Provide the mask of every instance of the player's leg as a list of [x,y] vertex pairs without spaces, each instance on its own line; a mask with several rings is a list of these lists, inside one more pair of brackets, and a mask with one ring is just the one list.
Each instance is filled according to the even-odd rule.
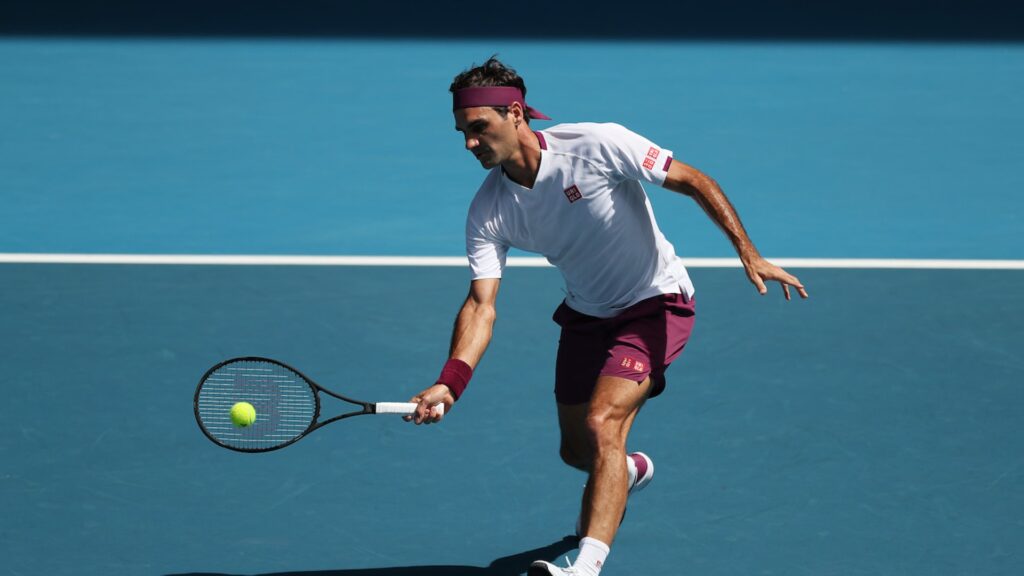
[[564,304],[555,312],[555,319],[562,327],[556,361],[555,380],[555,398],[557,405],[561,439],[560,456],[567,465],[586,472],[590,471],[593,460],[593,449],[586,426],[590,399],[607,357],[607,340],[601,320],[585,316],[568,308]]
[[[592,468],[593,458],[593,446],[590,440],[591,436],[587,424],[587,417],[590,407],[590,402],[576,405],[557,404],[557,410],[561,435],[560,456],[564,463],[581,471],[590,472]],[[632,414],[626,424],[630,428],[633,421],[639,411]]]
[[592,447],[592,460],[590,474],[584,494],[582,509],[581,536],[594,538],[608,545],[612,543],[624,513],[630,485],[626,451],[628,434],[635,419],[651,390],[650,377],[639,383],[619,377],[601,376],[598,381],[588,407],[585,425],[587,434]]
[[537,561],[530,566],[529,576],[567,573],[594,575],[599,572],[622,518],[630,488],[630,472],[648,482],[653,471],[648,458],[638,454],[631,472],[625,450],[629,430],[645,400],[660,393],[665,387],[664,370],[682,350],[693,324],[693,306],[690,300],[680,295],[666,295],[643,301],[611,320],[588,317],[572,311],[563,303],[553,317],[562,328],[557,361],[555,394],[559,407],[562,458],[568,465],[590,472],[583,499],[580,527],[580,552],[572,568],[565,570],[545,561]]
[[[617,318],[618,322],[609,339],[604,362],[588,402],[586,429],[592,448],[591,478],[584,496],[582,535],[614,538],[630,487],[627,480],[626,438],[637,414],[646,400],[661,393],[665,387],[665,370],[681,353],[692,331],[694,315],[694,302],[680,294],[670,294],[646,300],[630,308]],[[643,467],[648,474],[654,472],[646,455],[637,454],[637,468]],[[647,482],[651,477],[637,470]]]
[[592,467],[593,457],[593,449],[587,429],[586,422],[589,403],[569,404],[557,403],[557,409],[560,431],[560,457],[565,464],[582,471],[589,473]]
[[[570,405],[562,404],[557,405],[561,435],[560,455],[563,461],[568,465],[588,473],[592,472],[594,459],[594,446],[592,440],[592,434],[588,426],[587,419],[591,404],[587,403]],[[627,488],[629,493],[646,485],[653,473],[653,463],[642,453],[627,454],[626,462],[629,474]],[[581,537],[585,534],[585,528],[588,519],[586,515],[588,509],[585,503],[590,502],[592,485],[589,483],[585,485],[582,499],[580,516],[577,521],[576,534]],[[630,415],[625,423],[627,434],[639,410]],[[646,460],[638,465],[639,460]]]
[[577,531],[581,537],[579,554],[571,568],[562,568],[545,561],[536,561],[530,566],[529,576],[541,576],[575,574],[587,575],[598,574],[610,550],[610,546],[623,516],[630,487],[630,476],[625,449],[629,431],[651,389],[650,377],[640,382],[623,378],[602,376],[598,378],[589,402],[573,404],[558,403],[558,414],[562,437],[560,450],[563,461],[571,466],[590,472],[584,492],[580,521]]

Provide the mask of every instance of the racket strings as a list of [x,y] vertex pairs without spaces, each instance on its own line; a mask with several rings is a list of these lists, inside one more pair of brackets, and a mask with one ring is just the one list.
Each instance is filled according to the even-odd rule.
[[[302,377],[285,367],[271,362],[244,360],[226,364],[208,375],[202,384],[198,398],[198,416],[207,432],[223,445],[243,450],[267,450],[293,441],[303,435],[315,421],[317,410],[316,393]],[[255,408],[256,418],[254,423],[245,427],[235,426],[230,417],[231,407],[238,402],[247,402]]]

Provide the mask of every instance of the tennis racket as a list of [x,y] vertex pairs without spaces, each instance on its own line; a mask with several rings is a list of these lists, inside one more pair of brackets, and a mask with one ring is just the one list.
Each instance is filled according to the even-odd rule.
[[[374,403],[355,400],[325,389],[297,370],[282,362],[263,357],[242,357],[224,361],[210,368],[202,377],[195,392],[194,403],[195,416],[202,432],[218,446],[242,452],[267,452],[289,446],[320,427],[349,417],[372,414],[389,414],[408,415],[415,412],[417,403],[386,402]],[[359,408],[319,422],[322,392]],[[230,416],[231,407],[238,402],[247,402],[255,408],[256,418],[252,424],[244,427],[235,425]],[[443,415],[444,405],[439,404],[433,409]]]

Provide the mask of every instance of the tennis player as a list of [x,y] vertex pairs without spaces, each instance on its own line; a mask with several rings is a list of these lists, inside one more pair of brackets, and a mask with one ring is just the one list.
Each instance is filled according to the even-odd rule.
[[466,148],[489,171],[470,206],[466,226],[466,247],[472,275],[469,293],[455,321],[449,357],[436,383],[411,399],[420,404],[413,419],[417,424],[441,421],[429,408],[442,401],[449,410],[463,393],[492,336],[496,298],[510,246],[544,255],[563,274],[567,295],[552,317],[562,327],[555,372],[555,393],[561,436],[560,456],[566,464],[589,473],[577,526],[580,544],[576,561],[566,569],[541,560],[530,565],[530,576],[572,574],[596,576],[602,568],[625,511],[628,495],[646,486],[653,478],[654,462],[642,452],[626,453],[628,432],[645,401],[665,390],[665,369],[679,356],[691,335],[695,314],[694,287],[683,264],[658,226],[641,181],[692,197],[730,239],[750,280],[761,294],[767,293],[766,282],[778,281],[788,301],[791,287],[804,299],[809,295],[797,278],[760,257],[726,196],[710,177],[674,158],[674,153],[619,125],[590,123],[560,124],[538,132],[531,129],[530,119],[551,119],[526,104],[526,85],[515,71],[494,58],[457,76],[451,85],[456,130],[463,134]]

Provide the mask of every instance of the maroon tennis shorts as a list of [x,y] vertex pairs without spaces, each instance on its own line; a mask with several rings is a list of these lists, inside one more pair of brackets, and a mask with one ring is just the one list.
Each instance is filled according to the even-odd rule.
[[554,313],[553,320],[562,327],[557,357],[555,391],[556,401],[561,404],[581,404],[589,401],[599,376],[614,376],[641,382],[649,376],[653,379],[650,397],[658,396],[665,388],[664,371],[681,353],[692,331],[695,318],[695,302],[681,294],[664,294],[636,303],[613,318],[599,318],[576,312],[563,302]]

